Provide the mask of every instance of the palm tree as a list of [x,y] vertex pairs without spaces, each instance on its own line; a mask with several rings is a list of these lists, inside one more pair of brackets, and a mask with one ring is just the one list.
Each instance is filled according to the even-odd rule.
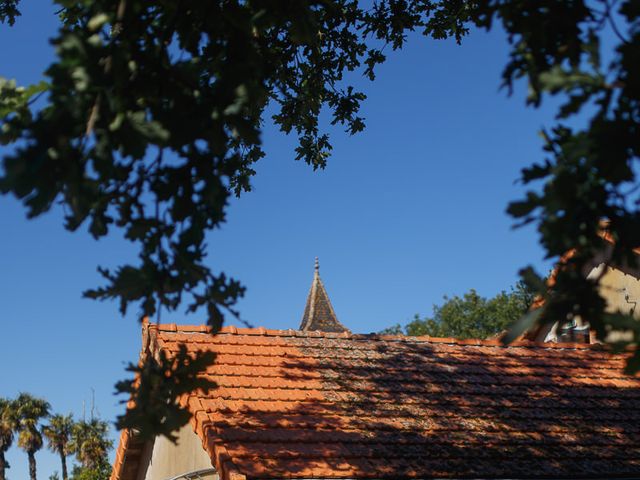
[[8,464],[5,459],[5,452],[11,447],[17,426],[16,406],[14,401],[0,397],[0,480],[5,480],[5,471],[8,466]]
[[18,446],[23,449],[27,453],[29,461],[29,471],[31,480],[37,480],[36,473],[36,466],[35,453],[43,447],[43,439],[38,426],[39,421],[44,417],[48,416],[50,407],[49,403],[43,399],[38,398],[26,393],[21,393],[16,400],[17,407],[18,427]]
[[108,423],[98,419],[92,419],[89,421],[80,421],[74,424],[71,437],[70,449],[84,468],[93,469],[98,467],[105,462],[109,450],[112,446],[112,441],[108,439]]
[[42,431],[48,442],[48,447],[53,453],[57,453],[60,457],[62,468],[62,480],[68,480],[66,458],[69,453],[69,445],[71,438],[72,429],[74,425],[72,414],[66,415],[57,414],[50,417],[49,424],[44,426]]

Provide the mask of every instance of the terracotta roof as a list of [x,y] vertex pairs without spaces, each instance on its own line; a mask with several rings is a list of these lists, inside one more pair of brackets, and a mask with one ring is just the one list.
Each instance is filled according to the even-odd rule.
[[[640,476],[640,379],[622,374],[626,354],[611,354],[602,347],[582,344],[538,344],[520,341],[505,347],[497,341],[459,340],[448,338],[376,336],[225,327],[214,336],[204,327],[169,325],[148,325],[148,352],[176,352],[181,343],[193,350],[207,349],[217,354],[216,361],[206,372],[219,386],[207,394],[195,394],[181,400],[193,414],[191,423],[224,480],[276,478],[602,478]],[[127,434],[118,449],[112,480],[125,479]]]
[[314,276],[307,300],[300,327],[301,331],[316,331],[340,333],[349,331],[346,327],[339,322],[332,306],[325,288],[319,274],[319,264],[317,256],[315,262]]

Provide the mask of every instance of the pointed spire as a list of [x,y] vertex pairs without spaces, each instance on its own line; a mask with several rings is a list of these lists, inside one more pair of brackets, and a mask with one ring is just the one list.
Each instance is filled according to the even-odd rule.
[[300,328],[303,331],[317,331],[341,333],[349,330],[339,322],[332,306],[325,288],[319,274],[319,264],[318,257],[315,257],[314,276],[307,300]]

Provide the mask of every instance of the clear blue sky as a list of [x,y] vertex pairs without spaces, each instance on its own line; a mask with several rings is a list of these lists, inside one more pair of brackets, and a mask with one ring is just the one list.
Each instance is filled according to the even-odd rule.
[[[489,34],[475,32],[459,47],[452,41],[437,42],[414,37],[403,52],[392,54],[374,83],[356,79],[369,97],[364,106],[368,129],[355,137],[334,134],[334,153],[325,171],[313,172],[307,165],[293,161],[295,141],[267,127],[263,138],[268,156],[259,165],[253,192],[232,203],[225,227],[209,236],[210,264],[242,280],[249,290],[239,306],[243,318],[259,327],[297,328],[311,281],[314,256],[320,257],[321,274],[339,319],[354,332],[371,332],[412,318],[415,313],[427,314],[443,295],[461,294],[473,287],[488,297],[516,282],[518,269],[529,262],[546,271],[534,229],[512,231],[510,218],[504,213],[508,202],[520,196],[523,188],[515,183],[522,167],[542,158],[539,128],[552,122],[552,109],[525,109],[523,88],[510,98],[498,88],[507,53],[505,34],[497,30]],[[2,320],[0,360],[0,396],[12,396],[23,390],[48,398],[56,412],[81,414],[84,401],[89,412],[91,389],[95,389],[96,407],[102,417],[112,421],[124,408],[112,394],[115,381],[125,377],[124,363],[136,360],[141,343],[135,310],[122,319],[115,303],[99,303],[81,298],[82,289],[99,284],[96,265],[114,266],[135,257],[135,248],[117,236],[95,242],[83,231],[73,234],[63,230],[60,210],[34,220],[27,220],[20,204],[14,198],[0,197],[0,316]],[[0,24],[0,74],[25,83],[36,82],[53,57],[47,40],[57,28],[53,9],[32,1],[23,3],[24,14],[13,29]],[[13,448],[9,455],[11,480],[28,479],[26,454]],[[57,458],[44,451],[37,455],[41,480],[59,468]],[[184,323],[203,323],[203,316],[164,315],[163,319]]]

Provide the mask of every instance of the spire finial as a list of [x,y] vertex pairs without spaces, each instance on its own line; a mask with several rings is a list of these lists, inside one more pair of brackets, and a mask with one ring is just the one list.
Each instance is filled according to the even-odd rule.
[[319,260],[317,256],[315,258],[315,264],[314,269],[316,273],[319,273]]

